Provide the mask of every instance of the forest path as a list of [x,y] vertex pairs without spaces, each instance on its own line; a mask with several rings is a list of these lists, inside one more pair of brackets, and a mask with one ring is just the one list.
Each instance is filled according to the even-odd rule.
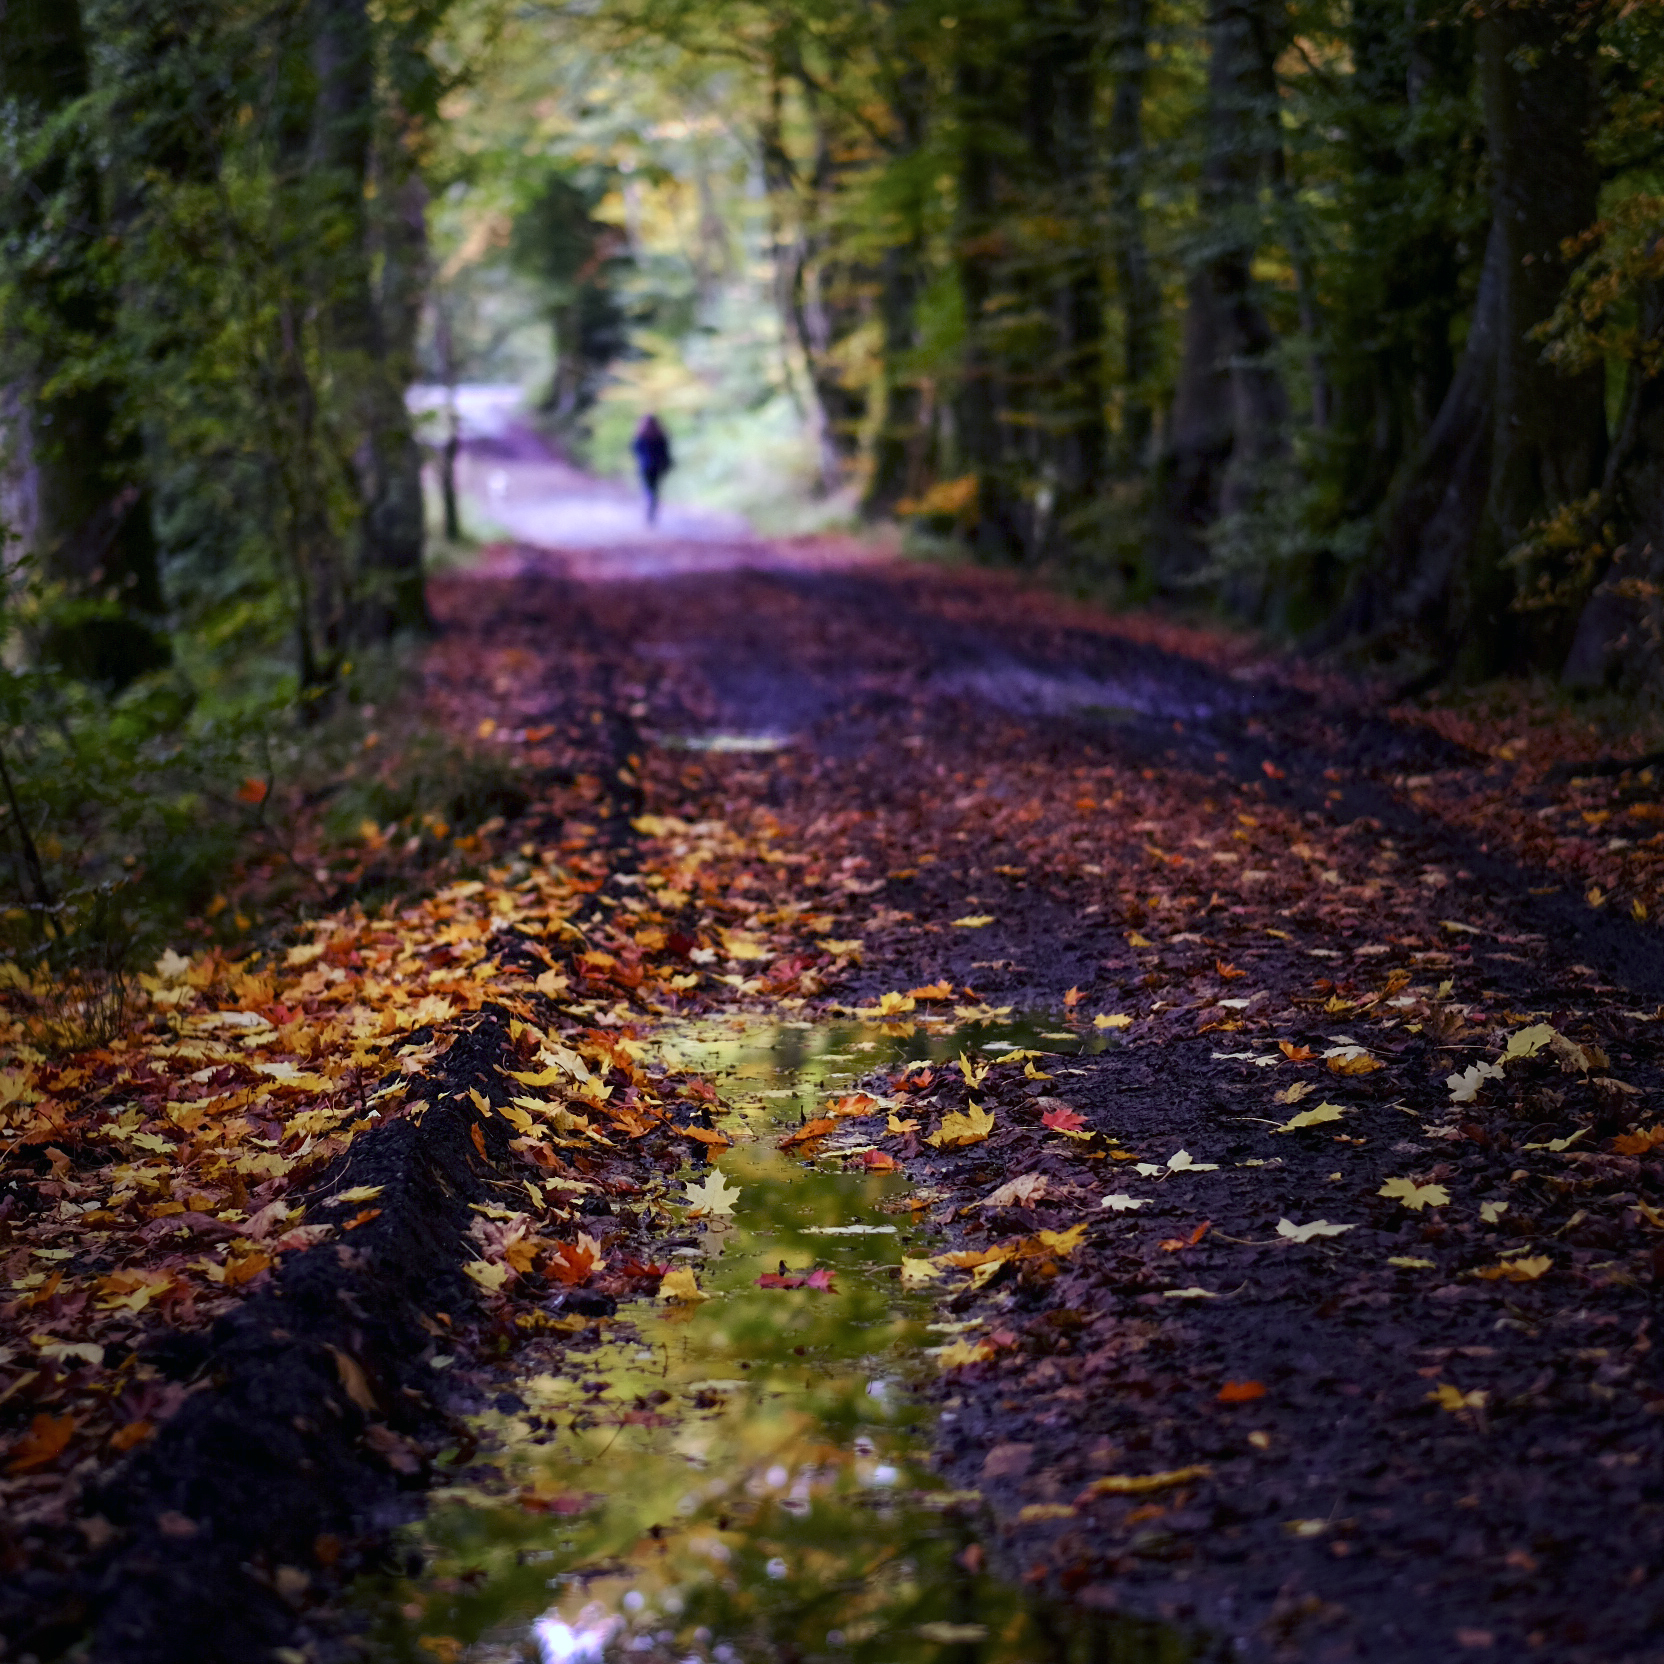
[[[915,1084],[912,1118],[865,1134],[928,1196],[936,1243],[972,1257],[1014,1242],[1066,1244],[1015,1275],[942,1286],[970,1337],[943,1387],[942,1471],[992,1500],[1006,1573],[1093,1605],[1193,1624],[1236,1657],[1420,1659],[1468,1652],[1605,1661],[1657,1658],[1649,1568],[1664,1554],[1664,1519],[1645,1491],[1664,1449],[1649,1330],[1661,1266],[1660,1134],[1640,1126],[1664,1081],[1656,1023],[1664,973],[1658,933],[1581,892],[1614,840],[1599,827],[1651,781],[1565,785],[1445,740],[1431,727],[1199,632],[1111,618],[988,574],[904,566],[752,569],[587,582],[561,552],[520,551],[435,585],[444,633],[428,664],[436,709],[538,760],[553,733],[592,747],[594,813],[569,819],[562,848],[611,847],[628,897],[635,854],[717,826],[765,842],[769,866],[636,938],[693,960],[741,1008],[901,1020],[951,1004],[974,1060],[978,1025],[1029,1012],[1073,1063]],[[1581,811],[1589,834],[1541,842],[1544,819]],[[993,1189],[1020,1176],[1033,1187],[984,1212]],[[906,1080],[884,1076],[872,1089],[907,1100]]]

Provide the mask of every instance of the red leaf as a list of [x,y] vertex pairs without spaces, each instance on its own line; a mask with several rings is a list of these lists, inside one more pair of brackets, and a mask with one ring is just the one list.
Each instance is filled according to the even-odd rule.
[[861,1163],[866,1171],[887,1172],[899,1170],[901,1164],[885,1152],[870,1150],[862,1154]]
[[548,1271],[550,1276],[568,1286],[579,1286],[588,1279],[595,1265],[596,1256],[590,1249],[572,1244],[562,1243],[556,1246],[548,1262]]
[[1261,1382],[1250,1380],[1243,1381],[1227,1381],[1216,1396],[1220,1403],[1243,1403],[1260,1399],[1266,1395],[1266,1388]]
[[269,789],[267,783],[254,777],[248,777],[243,780],[236,790],[235,795],[239,801],[252,805],[259,805],[266,799]]
[[1086,1120],[1072,1108],[1065,1106],[1046,1112],[1042,1117],[1042,1125],[1052,1130],[1067,1131],[1078,1131],[1087,1126]]

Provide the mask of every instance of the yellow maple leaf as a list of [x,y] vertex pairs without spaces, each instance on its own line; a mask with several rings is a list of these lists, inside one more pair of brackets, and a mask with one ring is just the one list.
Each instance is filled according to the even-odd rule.
[[903,1289],[914,1289],[924,1287],[940,1278],[942,1272],[928,1259],[917,1259],[905,1257],[901,1261],[900,1276]]
[[913,996],[896,992],[888,992],[880,996],[876,1005],[879,1016],[891,1016],[913,1011],[916,1007],[916,1001]]
[[994,1127],[995,1119],[992,1113],[973,1103],[966,1112],[950,1112],[945,1115],[938,1130],[925,1140],[933,1146],[944,1149],[964,1147],[987,1140]]
[[1326,1101],[1310,1109],[1297,1113],[1286,1122],[1274,1128],[1272,1132],[1287,1132],[1310,1126],[1323,1124],[1340,1120],[1345,1112],[1344,1107]]
[[1379,1196],[1399,1200],[1405,1207],[1417,1212],[1429,1206],[1444,1206],[1450,1202],[1449,1192],[1441,1185],[1433,1184],[1418,1186],[1409,1178],[1394,1178],[1386,1181],[1377,1192]]
[[995,1356],[996,1348],[987,1340],[974,1341],[956,1341],[941,1349],[937,1356],[938,1367],[945,1371],[989,1360]]
[[1133,1018],[1125,1013],[1106,1013],[1096,1015],[1093,1019],[1094,1027],[1103,1030],[1117,1030],[1131,1026]]
[[917,1119],[910,1118],[903,1120],[894,1113],[888,1114],[886,1130],[891,1135],[902,1135],[916,1130],[920,1124]]
[[359,1203],[374,1200],[382,1194],[384,1187],[380,1185],[372,1186],[365,1185],[353,1187],[335,1194],[328,1199],[330,1202]]
[[1426,1401],[1436,1403],[1443,1409],[1452,1413],[1459,1413],[1465,1411],[1483,1410],[1488,1400],[1488,1392],[1481,1390],[1471,1390],[1465,1393],[1450,1383],[1440,1383],[1436,1388],[1425,1395]]
[[1552,1259],[1544,1254],[1511,1260],[1505,1260],[1496,1265],[1476,1269],[1472,1274],[1480,1279],[1492,1281],[1505,1280],[1516,1282],[1536,1281],[1552,1268]]
[[971,929],[981,929],[995,922],[995,915],[968,915],[956,919],[950,922],[956,927]]

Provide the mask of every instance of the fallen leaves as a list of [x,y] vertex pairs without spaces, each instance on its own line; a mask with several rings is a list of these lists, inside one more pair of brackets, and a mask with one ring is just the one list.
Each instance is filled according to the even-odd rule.
[[1041,1124],[1050,1130],[1073,1134],[1078,1133],[1088,1125],[1085,1118],[1066,1104],[1060,1104],[1056,1107],[1048,1110],[1041,1116]]
[[1506,1281],[1518,1283],[1536,1281],[1552,1269],[1553,1261],[1548,1255],[1538,1255],[1503,1261],[1497,1265],[1477,1268],[1471,1272],[1474,1277],[1489,1281]]
[[764,1288],[793,1289],[806,1289],[824,1292],[835,1292],[834,1272],[827,1268],[816,1268],[805,1274],[786,1273],[782,1261],[782,1269],[775,1273],[764,1273],[756,1279],[756,1286]]
[[68,1447],[76,1427],[76,1418],[71,1414],[56,1416],[44,1413],[33,1416],[28,1429],[10,1446],[6,1470],[13,1475],[32,1472],[51,1463]]
[[1321,1219],[1302,1225],[1296,1225],[1286,1217],[1279,1219],[1276,1229],[1278,1237],[1302,1244],[1321,1238],[1333,1238],[1356,1228],[1354,1224],[1335,1224]]
[[1400,1177],[1386,1180],[1377,1192],[1380,1197],[1397,1200],[1406,1208],[1418,1212],[1430,1206],[1437,1207],[1448,1205],[1450,1198],[1448,1191],[1441,1185],[1432,1183],[1418,1186],[1412,1179]]
[[1346,1113],[1345,1107],[1326,1101],[1312,1108],[1298,1113],[1285,1122],[1273,1128],[1274,1133],[1285,1133],[1313,1126],[1340,1121]]
[[1045,1174],[1029,1173],[1008,1181],[973,1205],[982,1208],[998,1208],[1014,1206],[1032,1206],[1045,1197],[1049,1182]]
[[1218,1402],[1228,1404],[1252,1402],[1265,1398],[1267,1390],[1263,1383],[1256,1380],[1227,1380],[1216,1395]]
[[1089,1483],[1076,1498],[1076,1506],[1102,1497],[1113,1496],[1143,1495],[1197,1482],[1211,1477],[1212,1469],[1205,1465],[1193,1465],[1144,1475],[1108,1475]]
[[960,1148],[986,1141],[995,1127],[995,1117],[991,1112],[972,1102],[966,1112],[952,1111],[946,1114],[936,1132],[928,1136],[925,1142],[942,1149]]

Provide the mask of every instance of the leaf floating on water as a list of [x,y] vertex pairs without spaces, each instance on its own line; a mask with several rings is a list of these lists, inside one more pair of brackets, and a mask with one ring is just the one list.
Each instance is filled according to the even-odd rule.
[[1417,1186],[1413,1180],[1406,1178],[1393,1178],[1386,1181],[1377,1192],[1380,1197],[1399,1200],[1408,1210],[1419,1211],[1430,1206],[1446,1206],[1450,1200],[1449,1192],[1440,1184]]
[[707,1178],[697,1185],[687,1180],[685,1184],[686,1194],[684,1201],[693,1211],[711,1215],[732,1215],[738,1197],[741,1193],[741,1187],[728,1187],[725,1176],[718,1170],[713,1170]]
[[1133,1020],[1132,1016],[1122,1013],[1106,1013],[1097,1015],[1093,1019],[1094,1027],[1103,1030],[1116,1030],[1131,1027]]
[[700,1288],[695,1273],[691,1267],[682,1266],[670,1271],[661,1280],[658,1291],[658,1298],[677,1303],[691,1304],[706,1300],[711,1297]]

